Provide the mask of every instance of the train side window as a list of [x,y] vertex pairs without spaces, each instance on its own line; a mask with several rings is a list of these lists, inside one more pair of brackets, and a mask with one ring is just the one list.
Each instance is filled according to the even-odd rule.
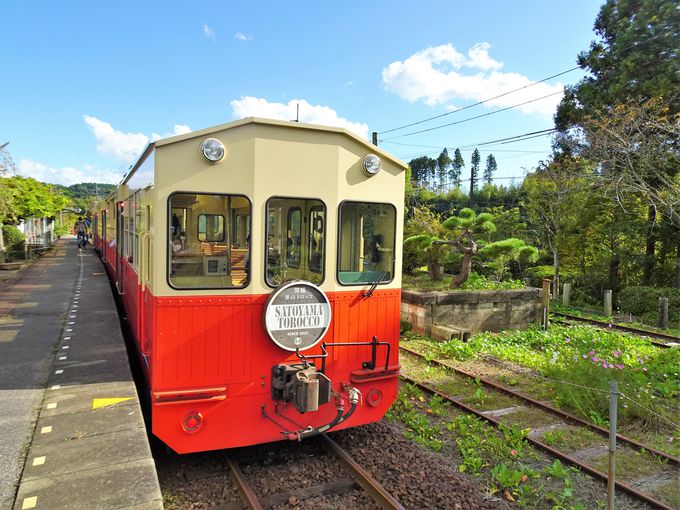
[[198,237],[199,241],[218,242],[223,242],[225,238],[224,233],[224,216],[216,214],[200,214],[198,217]]
[[[246,196],[191,193],[174,193],[169,198],[167,216],[168,248],[168,281],[171,286],[178,289],[242,288],[248,285],[249,277],[247,267],[250,256],[249,242],[244,243],[239,228],[246,232],[250,231],[249,225],[245,229],[242,221],[249,221],[251,213],[251,203]],[[236,217],[242,218],[237,228]]]
[[339,210],[338,276],[339,283],[343,285],[358,285],[371,284],[376,282],[387,283],[393,279],[395,263],[394,257],[396,229],[396,210],[393,205],[384,203],[352,202],[341,203]]
[[309,218],[310,232],[309,239],[308,262],[310,271],[317,273],[323,273],[323,265],[325,245],[325,208],[314,206],[310,208]]
[[301,245],[301,209],[298,207],[288,209],[287,220],[287,240],[286,259],[287,263],[290,268],[300,268]]
[[322,283],[324,279],[325,227],[325,205],[318,199],[272,197],[267,203],[267,218],[266,222],[267,234],[267,242],[265,262],[266,283],[270,286],[275,287],[287,281],[301,279],[317,284]]

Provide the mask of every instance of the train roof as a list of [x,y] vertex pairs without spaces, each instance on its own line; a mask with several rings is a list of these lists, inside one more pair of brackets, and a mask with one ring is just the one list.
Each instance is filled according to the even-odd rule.
[[[359,145],[363,146],[372,153],[375,153],[382,158],[386,158],[397,166],[405,170],[408,166],[405,162],[386,152],[345,128],[321,125],[254,117],[248,117],[239,120],[157,140],[148,144],[142,153],[124,176],[120,184],[126,184],[153,151],[158,147],[166,146],[194,138],[201,138],[221,131],[233,129],[249,125],[255,125],[274,126],[289,129],[297,129],[340,134],[349,138]],[[114,190],[111,196],[116,195]]]
[[158,147],[193,138],[204,137],[211,134],[228,129],[232,129],[251,124],[258,124],[283,127],[283,128],[322,131],[342,134],[380,156],[388,159],[401,168],[406,169],[408,165],[399,159],[348,130],[343,128],[330,126],[303,123],[292,121],[285,121],[254,117],[248,117],[239,120],[191,132],[162,139],[156,141],[155,144]]

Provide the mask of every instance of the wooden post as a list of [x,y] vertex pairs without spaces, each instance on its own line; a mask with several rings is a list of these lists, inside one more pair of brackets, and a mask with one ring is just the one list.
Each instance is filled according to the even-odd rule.
[[563,290],[562,301],[564,306],[570,306],[571,287],[571,283],[564,283],[563,286]]
[[605,316],[610,317],[611,317],[613,312],[612,303],[612,290],[605,290],[604,293],[604,312]]
[[669,297],[659,297],[659,313],[658,324],[659,328],[666,329],[668,326],[669,302]]
[[544,329],[548,329],[549,317],[549,312],[551,292],[551,279],[543,279],[543,283],[541,295],[542,305],[542,325]]

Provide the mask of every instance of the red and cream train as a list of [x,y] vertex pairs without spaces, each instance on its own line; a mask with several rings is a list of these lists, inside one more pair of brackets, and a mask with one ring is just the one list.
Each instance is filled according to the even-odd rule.
[[150,144],[113,194],[93,216],[93,241],[120,295],[143,366],[150,396],[152,432],[176,452],[185,453],[303,437],[380,420],[397,395],[403,208],[405,164],[344,129],[252,118],[161,140]]

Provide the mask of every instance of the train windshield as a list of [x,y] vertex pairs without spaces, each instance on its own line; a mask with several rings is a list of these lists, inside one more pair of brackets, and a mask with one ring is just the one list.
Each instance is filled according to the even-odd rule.
[[393,279],[395,262],[396,209],[392,204],[357,202],[343,202],[340,207],[339,238],[338,282],[345,285],[362,284],[371,284],[377,282],[388,282]]
[[268,285],[275,287],[286,281],[303,279],[319,285],[324,279],[325,229],[326,207],[320,200],[300,198],[284,198],[274,197],[267,202],[267,236],[266,277]]
[[247,197],[236,195],[174,193],[169,200],[168,272],[170,285],[180,289],[209,288],[241,288],[247,286],[249,273],[250,248],[249,244],[251,205]]

